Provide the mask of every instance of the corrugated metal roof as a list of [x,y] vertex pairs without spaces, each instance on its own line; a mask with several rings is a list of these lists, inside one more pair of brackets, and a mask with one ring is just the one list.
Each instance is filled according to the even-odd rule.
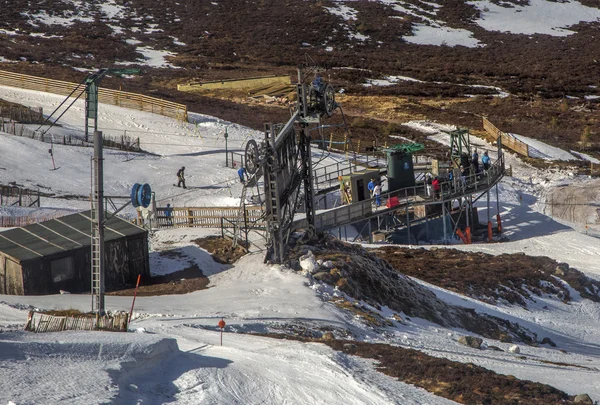
[[[5,231],[0,233],[0,253],[11,257],[21,262],[75,249],[82,247],[91,246],[91,211],[85,211],[51,220]],[[105,223],[104,238],[105,242],[133,235],[141,234],[148,231],[114,215]]]

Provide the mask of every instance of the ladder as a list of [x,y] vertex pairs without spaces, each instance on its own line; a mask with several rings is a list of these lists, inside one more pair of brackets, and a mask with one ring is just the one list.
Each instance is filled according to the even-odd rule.
[[102,209],[102,204],[98,204],[97,195],[93,195],[91,201],[91,279],[92,310],[97,313],[103,310],[101,300],[101,272],[100,249],[100,240],[98,218],[98,209]]
[[91,172],[92,176],[91,182],[93,186],[90,200],[91,204],[91,281],[92,311],[103,316],[104,310],[104,260],[103,255],[104,249],[103,245],[104,241],[104,236],[103,225],[104,220],[103,187],[99,180],[101,172],[102,159],[92,158],[92,168]]

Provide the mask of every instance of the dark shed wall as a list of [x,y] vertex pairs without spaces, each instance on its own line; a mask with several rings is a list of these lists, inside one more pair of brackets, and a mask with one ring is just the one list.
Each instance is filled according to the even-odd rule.
[[[91,276],[90,275],[90,256],[89,247],[83,247],[71,251],[24,262],[22,266],[23,273],[24,295],[39,295],[56,294],[63,290],[73,293],[81,293],[90,291]],[[52,261],[71,257],[72,262],[73,274],[72,278],[56,281],[53,279],[52,270]]]
[[[91,254],[89,245],[84,247],[66,252],[28,261],[22,263],[22,279],[21,275],[21,267],[14,262],[18,269],[13,277],[19,277],[15,281],[20,283],[21,289],[17,291],[13,288],[8,294],[19,295],[35,295],[58,294],[62,289],[74,293],[82,293],[91,291]],[[145,278],[150,274],[149,265],[147,233],[111,241],[105,244],[105,287],[108,291],[130,286],[135,284],[139,273]],[[52,277],[52,261],[71,257],[74,277],[57,281]]]
[[130,238],[128,241],[130,255],[129,260],[129,267],[134,271],[134,284],[137,280],[137,275],[140,274],[144,278],[150,277],[149,256],[148,251],[149,251],[147,235],[145,234],[137,238]]
[[23,280],[21,273],[21,265],[10,258],[0,254],[0,294],[15,295],[24,295]]
[[124,238],[110,242],[106,247],[105,264],[106,268],[105,279],[105,285],[107,290],[112,290],[133,285],[135,284],[139,273],[144,277],[149,276],[148,254],[147,243],[147,235],[143,234],[135,237]]

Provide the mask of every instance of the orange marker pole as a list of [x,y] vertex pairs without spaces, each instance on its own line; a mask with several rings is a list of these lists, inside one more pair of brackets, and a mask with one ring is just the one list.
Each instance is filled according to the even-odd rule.
[[499,214],[497,214],[498,233],[501,233],[502,232],[502,228],[501,219]]
[[491,242],[492,240],[492,225],[491,221],[488,221],[488,241]]
[[137,282],[136,283],[136,287],[134,291],[134,296],[128,320],[128,323],[132,322],[131,321],[132,314],[136,297],[140,281],[141,275],[142,274],[138,274]]
[[222,343],[223,329],[224,328],[226,324],[222,317],[221,319],[218,323],[218,327],[221,329],[220,338],[220,343],[222,347]]

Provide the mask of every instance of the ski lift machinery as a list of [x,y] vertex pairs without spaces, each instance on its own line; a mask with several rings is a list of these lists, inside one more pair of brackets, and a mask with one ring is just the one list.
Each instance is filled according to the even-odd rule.
[[300,198],[303,193],[306,215],[306,237],[312,237],[314,233],[314,218],[315,214],[309,126],[320,124],[322,118],[331,117],[338,106],[335,100],[335,92],[331,84],[324,82],[318,72],[312,83],[307,83],[307,76],[316,72],[316,68],[308,69],[306,74],[298,67],[297,99],[296,110],[285,124],[265,124],[265,139],[259,144],[253,140],[248,141],[245,148],[246,169],[250,176],[264,176],[265,206],[265,217],[267,228],[267,254],[265,259],[276,263],[284,262],[285,248],[293,230],[294,215],[300,204]]

